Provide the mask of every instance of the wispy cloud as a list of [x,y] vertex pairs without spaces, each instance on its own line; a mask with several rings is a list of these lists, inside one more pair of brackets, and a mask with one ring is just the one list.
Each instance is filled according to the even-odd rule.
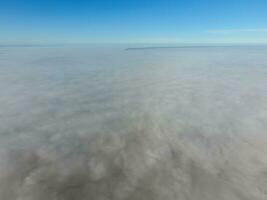
[[217,29],[209,30],[206,32],[210,33],[219,34],[224,34],[239,33],[267,33],[267,28],[256,28],[252,29]]

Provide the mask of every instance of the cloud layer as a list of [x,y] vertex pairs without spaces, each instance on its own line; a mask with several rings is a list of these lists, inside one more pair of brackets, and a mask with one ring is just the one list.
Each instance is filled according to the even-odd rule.
[[150,199],[183,200],[244,200],[248,199],[263,200],[267,198],[267,154],[266,142],[267,118],[266,107],[267,93],[267,61],[266,57],[267,49],[263,47],[248,48],[244,47],[164,49],[136,51],[126,51],[116,48],[35,47],[31,48],[0,48],[0,93],[0,200],[85,200],[89,199],[100,200],[146,200]]

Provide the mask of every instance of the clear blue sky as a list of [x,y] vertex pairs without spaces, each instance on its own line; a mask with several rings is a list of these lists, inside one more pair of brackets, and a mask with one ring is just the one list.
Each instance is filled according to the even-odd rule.
[[136,43],[134,42],[147,43],[238,43],[267,43],[267,0],[86,0],[0,0],[0,44],[56,43],[78,43],[104,42]]

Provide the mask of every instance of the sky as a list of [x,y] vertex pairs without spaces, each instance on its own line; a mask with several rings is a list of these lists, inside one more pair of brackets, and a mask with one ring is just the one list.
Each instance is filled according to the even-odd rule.
[[0,0],[0,44],[42,44],[83,43],[267,43],[267,0],[86,0]]

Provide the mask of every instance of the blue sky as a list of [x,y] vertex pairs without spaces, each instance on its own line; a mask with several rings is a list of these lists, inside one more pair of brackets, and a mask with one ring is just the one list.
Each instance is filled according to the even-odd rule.
[[89,43],[103,43],[107,42],[116,43],[267,43],[267,0],[105,0],[14,0],[0,0],[0,44],[18,44]]

